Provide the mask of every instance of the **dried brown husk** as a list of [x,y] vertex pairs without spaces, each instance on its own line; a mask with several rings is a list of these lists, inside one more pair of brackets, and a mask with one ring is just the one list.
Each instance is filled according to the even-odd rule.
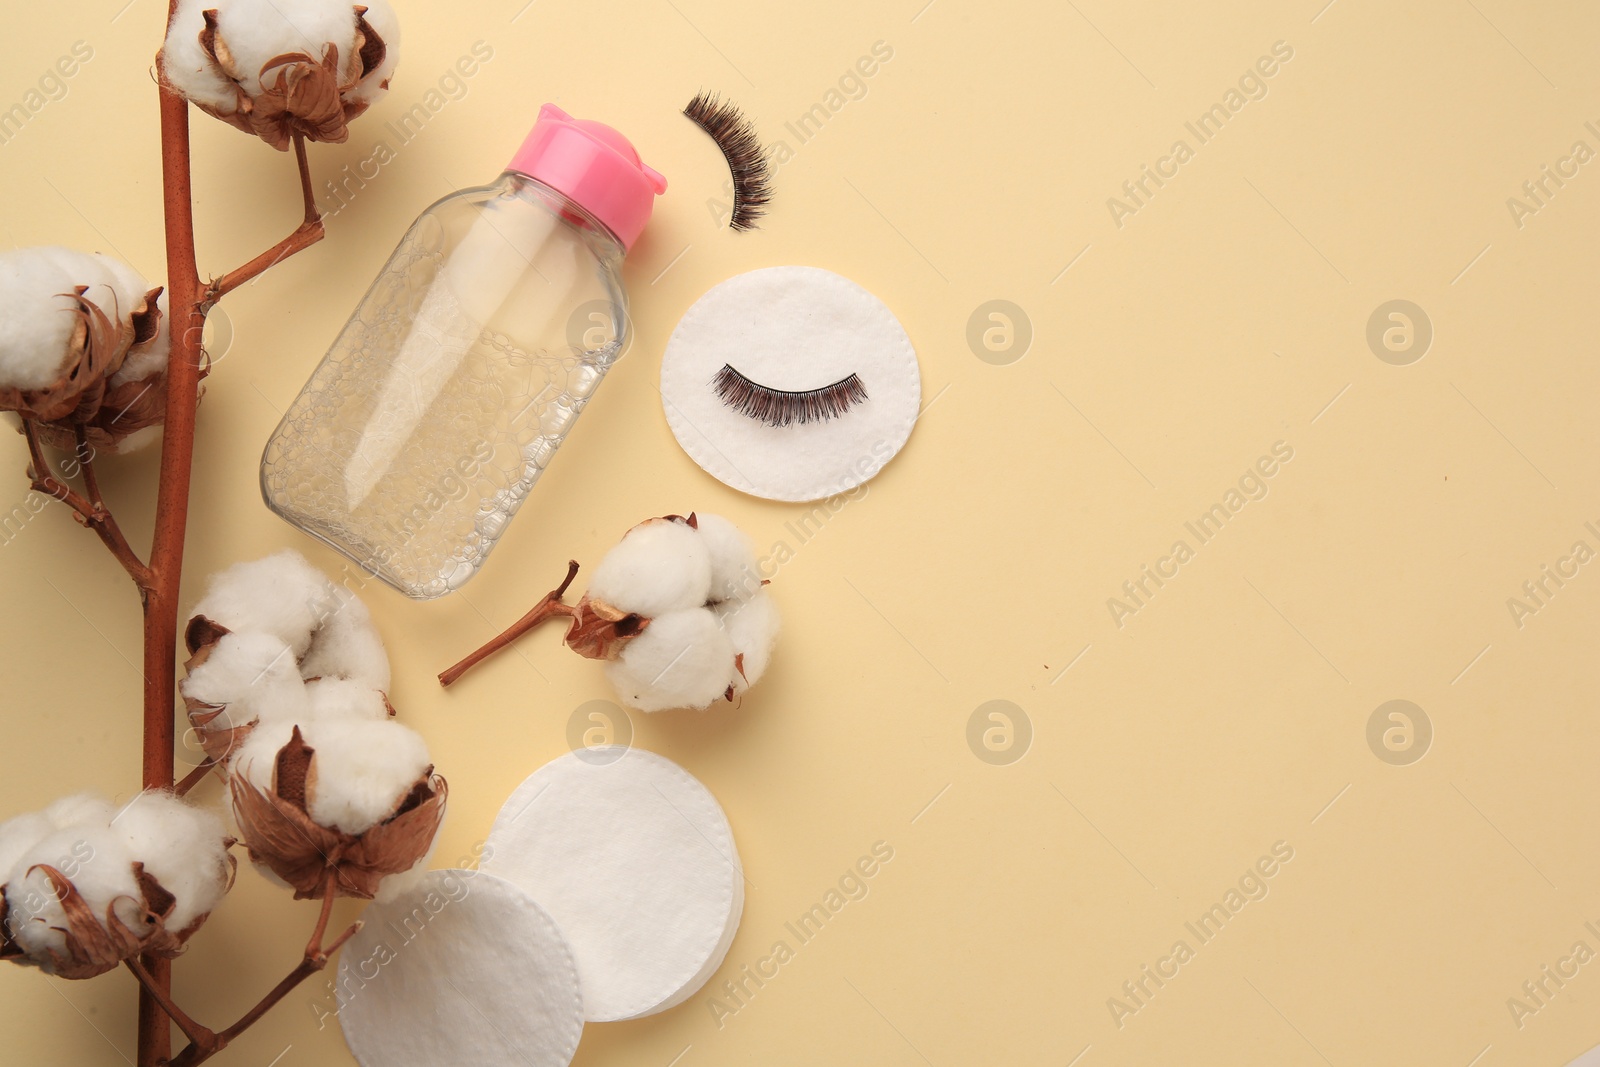
[[135,345],[154,344],[159,328],[161,314],[155,302],[162,289],[151,289],[137,306],[114,319],[97,304],[84,296],[89,287],[77,285],[71,293],[59,294],[72,301],[73,328],[64,361],[56,381],[37,389],[0,388],[0,410],[14,411],[25,419],[41,424],[61,423],[70,441],[72,426],[93,424],[106,402],[109,378],[119,370]]
[[[71,412],[53,420],[35,420],[40,438],[46,445],[70,452],[76,449],[76,431],[82,429],[89,447],[96,453],[113,453],[132,433],[164,422],[167,391],[167,374],[164,365],[142,378],[114,382],[117,370],[158,343],[162,314],[156,302],[162,288],[151,289],[129,316],[130,336],[119,325],[115,338],[131,337],[118,359],[105,361],[98,389],[86,390]],[[93,342],[94,330],[85,330],[85,338]],[[101,337],[109,336],[102,327]],[[51,389],[63,385],[60,380]]]
[[289,741],[277,754],[271,791],[263,792],[239,774],[230,779],[234,814],[252,861],[266,867],[293,888],[296,899],[322,898],[331,877],[335,895],[371,900],[383,878],[410,870],[427,855],[442,821],[448,790],[446,781],[429,768],[398,803],[394,812],[359,836],[317,824],[307,812],[316,788],[315,750],[306,744],[296,726]]
[[[218,30],[216,9],[204,10],[199,42],[219,74],[234,84],[235,100],[231,112],[197,101],[190,101],[203,111],[261,139],[279,150],[287,150],[297,133],[312,141],[342,143],[348,139],[348,123],[366,110],[366,101],[345,101],[344,95],[384,62],[388,45],[364,17],[368,8],[355,4],[356,32],[351,56],[341,65],[338,46],[326,43],[320,58],[306,52],[285,53],[268,60],[258,72],[242,71],[224,36]],[[243,86],[253,78],[262,89],[251,95]]]
[[627,613],[603,601],[585,595],[572,611],[573,620],[564,639],[571,650],[587,658],[602,660],[614,660],[619,656],[623,647],[647,628],[651,620],[635,613]]
[[[0,959],[37,964],[50,973],[69,980],[88,979],[110,971],[129,958],[145,955],[171,959],[183,953],[190,938],[199,930],[208,916],[201,916],[183,930],[173,931],[165,925],[176,905],[176,898],[136,861],[132,869],[141,897],[119,897],[108,905],[103,922],[98,920],[71,880],[51,865],[37,865],[27,872],[42,871],[52,885],[68,925],[61,931],[66,945],[65,955],[53,949],[46,950],[47,960],[38,960],[24,952],[9,935],[9,902],[0,898]],[[149,928],[145,934],[135,933],[116,912],[118,903],[131,900],[139,910],[135,925]],[[229,855],[230,868],[236,868],[236,861]]]

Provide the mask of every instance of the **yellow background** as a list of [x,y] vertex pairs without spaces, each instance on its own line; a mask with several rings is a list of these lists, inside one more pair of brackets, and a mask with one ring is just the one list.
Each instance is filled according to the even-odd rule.
[[[1506,602],[1580,539],[1600,550],[1594,305],[1600,162],[1588,163],[1519,228],[1506,201],[1600,125],[1599,14],[1586,4],[1487,0],[989,4],[953,0],[755,5],[716,0],[399,2],[405,38],[395,89],[339,145],[313,148],[317,187],[360,161],[478,40],[495,54],[329,225],[329,239],[225,301],[234,336],[207,384],[196,451],[185,603],[213,570],[290,545],[333,572],[343,561],[268,514],[256,486],[262,444],[411,218],[440,194],[494,178],[545,99],[621,128],[673,184],[627,266],[638,336],[479,579],[444,601],[416,604],[377,584],[365,592],[395,660],[394,703],[427,738],[453,793],[439,863],[470,854],[515,783],[566,748],[572,709],[610,696],[599,670],[541,631],[445,694],[432,675],[519,615],[577,558],[589,565],[636,519],[665,512],[718,511],[794,553],[772,583],[787,626],[772,672],[741,707],[634,718],[635,742],[677,760],[708,784],[730,814],[750,878],[743,927],[714,986],[757,959],[878,840],[895,859],[720,1028],[702,994],[663,1016],[587,1029],[578,1064],[1505,1065],[1561,1065],[1600,1041],[1600,963],[1591,962],[1519,1029],[1506,1001],[1600,926],[1595,642],[1600,563],[1590,563],[1518,627]],[[736,272],[785,262],[822,265],[860,282],[896,310],[920,351],[928,408],[903,455],[804,544],[788,530],[808,509],[744,498],[704,475],[671,440],[655,388],[664,339],[698,294]],[[163,264],[155,95],[149,72],[164,18],[157,0],[93,0],[77,5],[9,3],[0,59],[0,107],[18,100],[79,39],[95,56],[0,152],[1,240],[113,251],[156,280]],[[140,636],[135,595],[107,553],[53,504],[0,546],[7,741],[0,814],[32,809],[69,790],[137,788]],[[177,969],[178,999],[201,1019],[224,1025],[292,966],[314,915],[249,870]],[[292,229],[298,208],[291,160],[196,112],[195,179],[202,269],[220,274]],[[7,1062],[113,1064],[132,1054],[133,982],[124,972],[74,985],[12,967],[0,973]],[[722,90],[793,151],[760,232],[728,233],[709,208],[727,174],[712,145],[676,112],[700,87]],[[1120,628],[1106,605],[1279,440],[1295,453],[1254,500]],[[218,1062],[293,1067],[349,1063],[337,1026],[317,1030],[312,986],[293,996]],[[1369,315],[1393,298],[1420,304],[1435,330],[1430,350],[1410,366],[1380,362],[1365,340]],[[1435,734],[1421,761],[1391,766],[1367,746],[1368,716],[1392,698],[1420,705]],[[967,741],[973,711],[989,700],[1013,701],[1032,723],[1031,747],[1007,766],[979,760]],[[994,298],[1023,308],[1034,336],[1022,359],[995,366],[968,347],[968,318]],[[1185,931],[1279,840],[1294,856],[1209,945]],[[1294,54],[1210,144],[1184,131],[1279,40]],[[803,146],[785,130],[880,40],[894,56]],[[105,465],[114,510],[143,545],[154,491],[154,453]],[[1106,1002],[1182,938],[1196,955],[1120,1028]],[[1119,228],[1106,202],[1183,137],[1196,155]],[[21,438],[3,444],[0,511],[25,500]]]

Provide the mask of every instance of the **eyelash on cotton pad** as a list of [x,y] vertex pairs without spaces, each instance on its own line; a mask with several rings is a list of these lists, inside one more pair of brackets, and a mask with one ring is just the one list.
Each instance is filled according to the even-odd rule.
[[781,390],[755,382],[741,373],[730,364],[725,364],[712,379],[713,388],[729,407],[742,414],[775,427],[822,422],[841,416],[852,407],[868,399],[867,391],[857,375],[853,373],[837,382],[817,389],[796,391]]
[[740,232],[754,229],[772,195],[770,168],[755,126],[732,101],[720,101],[716,94],[700,91],[681,112],[708,134],[721,150],[731,172],[734,195],[729,227]]

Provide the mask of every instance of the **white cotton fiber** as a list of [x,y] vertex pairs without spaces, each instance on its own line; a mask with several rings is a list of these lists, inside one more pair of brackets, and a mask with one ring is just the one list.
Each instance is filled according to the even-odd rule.
[[[220,0],[209,5],[217,9],[218,34],[224,39],[242,77],[245,90],[253,96],[261,90],[261,69],[274,58],[288,53],[304,53],[320,64],[327,44],[337,45],[341,73],[347,70],[355,35],[354,4],[337,0]],[[268,83],[274,81],[277,75],[269,72]]]
[[259,719],[298,720],[308,712],[307,694],[293,652],[280,638],[268,633],[246,631],[226,634],[212,648],[205,662],[193,669],[179,685],[183,696],[215,706],[227,706],[229,722],[237,726]]
[[391,717],[383,693],[358,680],[333,677],[324,677],[304,684],[309,706],[309,715],[312,721],[342,720],[349,721],[385,721]]
[[[100,289],[85,294],[104,312],[115,321],[126,322],[143,302],[151,286],[132,268],[116,258],[100,253],[94,253],[84,257],[94,261],[101,269]],[[106,301],[105,290],[110,290],[114,300]]]
[[35,812],[17,816],[0,824],[0,884],[21,857],[43,838],[56,829],[44,813]]
[[586,595],[624,611],[653,618],[672,611],[703,606],[709,600],[711,580],[711,555],[705,540],[684,522],[657,518],[632,529],[599,561],[590,582]]
[[[311,798],[307,813],[317,822],[357,836],[390,815],[431,765],[425,742],[413,731],[393,720],[317,719],[300,724],[303,741],[313,750]],[[277,753],[292,739],[292,725],[272,722],[253,731],[240,749],[234,765],[258,790],[270,790]]]
[[110,827],[133,859],[143,863],[145,871],[177,899],[166,924],[169,931],[179,934],[215,908],[225,894],[230,874],[222,820],[214,813],[191,806],[168,792],[148,791],[136,797],[114,817]]
[[400,28],[395,12],[387,0],[367,0],[365,19],[369,26],[384,42],[386,49],[384,61],[357,84],[343,94],[343,99],[348,103],[372,103],[386,92],[385,84],[393,75],[399,61]]
[[321,825],[333,827],[350,834],[360,834],[391,815],[431,764],[424,740],[412,730],[395,722],[345,721],[336,720],[313,722],[305,738],[314,751],[315,782],[307,812]]
[[663,614],[652,619],[644,631],[624,645],[619,659],[606,663],[606,676],[622,701],[631,707],[648,712],[689,707],[703,709],[724,695],[732,681],[734,656],[732,644],[713,612],[702,607]]
[[161,70],[166,79],[186,97],[227,114],[235,111],[237,96],[233,83],[221,74],[200,44],[200,36],[205,28],[203,10],[223,7],[228,0],[179,0],[177,11],[169,26],[168,34],[159,57]]
[[65,362],[74,326],[73,278],[53,261],[50,250],[30,248],[0,254],[0,324],[0,388],[37,389],[50,385],[58,378]]
[[332,609],[314,634],[300,668],[304,678],[337,677],[361,681],[370,688],[387,691],[391,681],[390,665],[383,644],[372,622],[369,610],[356,595],[341,587],[330,585]]
[[103,826],[108,824],[114,810],[113,805],[103,797],[92,793],[84,793],[61,798],[46,808],[43,813],[54,829],[64,829],[81,825]]
[[110,906],[117,902],[117,917],[138,935],[149,930],[138,921],[141,897],[132,869],[132,858],[116,833],[103,825],[83,825],[56,830],[27,851],[14,865],[7,879],[7,900],[10,907],[9,923],[14,939],[34,960],[42,962],[50,949],[63,954],[67,943],[61,932],[67,925],[64,909],[49,877],[42,871],[27,872],[38,865],[52,866],[71,881],[93,915],[103,924]]
[[126,455],[141,451],[160,441],[163,435],[163,425],[151,425],[135,431],[116,443],[114,447],[115,454]]
[[247,735],[244,741],[233,750],[230,767],[230,774],[241,775],[261,792],[266,793],[272,790],[277,755],[282,748],[289,743],[296,725],[301,726],[303,739],[309,723],[298,723],[286,720],[271,720],[260,724]]
[[279,638],[300,658],[311,644],[312,632],[338,605],[331,583],[297,552],[286,550],[263,559],[237,564],[213,576],[204,597],[193,609],[190,616],[203,615],[233,632],[263,631]]
[[763,589],[746,601],[726,601],[713,607],[719,622],[727,634],[736,656],[743,656],[737,662],[743,670],[735,669],[732,681],[736,693],[743,692],[758,681],[766,669],[775,646],[779,630],[779,617],[771,595]]
[[698,533],[707,545],[711,562],[710,601],[717,602],[732,599],[743,599],[753,596],[763,588],[754,551],[748,537],[731,521],[718,515],[697,514]]

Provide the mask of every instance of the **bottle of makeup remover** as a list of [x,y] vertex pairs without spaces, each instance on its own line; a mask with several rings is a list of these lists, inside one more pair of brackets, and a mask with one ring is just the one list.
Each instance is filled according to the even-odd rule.
[[616,130],[596,122],[575,120],[548,103],[508,169],[493,185],[456,192],[428,208],[414,223],[268,441],[261,465],[261,488],[267,505],[292,524],[329,544],[410,597],[431,600],[459,587],[476,573],[623,348],[628,322],[619,266],[667,184]]

